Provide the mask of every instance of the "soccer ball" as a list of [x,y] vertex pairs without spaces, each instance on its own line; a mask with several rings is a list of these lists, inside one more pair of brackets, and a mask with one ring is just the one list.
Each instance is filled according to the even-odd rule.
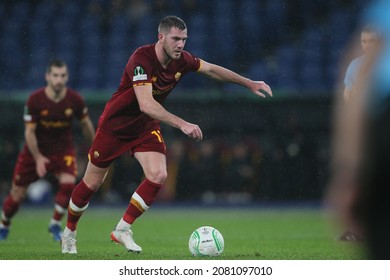
[[202,226],[194,231],[191,235],[189,241],[189,250],[193,256],[218,256],[223,252],[224,248],[224,240],[222,234],[216,229],[212,227],[208,226]]

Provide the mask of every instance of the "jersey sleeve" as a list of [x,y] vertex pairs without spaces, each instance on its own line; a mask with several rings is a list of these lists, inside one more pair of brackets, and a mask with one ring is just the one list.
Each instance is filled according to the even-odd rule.
[[350,90],[353,88],[355,67],[354,66],[355,63],[353,62],[351,62],[347,69],[344,80],[344,84],[347,89]]
[[187,52],[183,52],[183,56],[185,63],[185,68],[184,73],[193,72],[199,71],[199,70],[201,67],[201,60],[198,58]]
[[132,82],[133,86],[138,86],[143,85],[152,84],[152,80],[153,66],[152,58],[150,58],[148,54],[141,50],[137,50],[131,57],[126,67],[126,71]]
[[84,118],[84,117],[88,115],[88,109],[83,98],[80,95],[76,94],[74,96],[74,100],[75,106],[74,111],[76,118],[80,120]]
[[39,118],[39,110],[37,107],[37,103],[35,102],[35,98],[32,97],[34,96],[30,96],[27,101],[25,105],[24,110],[23,118],[25,123],[37,123]]

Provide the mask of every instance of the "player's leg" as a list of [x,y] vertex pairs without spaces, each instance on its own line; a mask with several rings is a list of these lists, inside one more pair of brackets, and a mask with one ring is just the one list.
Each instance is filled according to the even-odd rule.
[[132,233],[130,229],[131,226],[137,218],[143,214],[149,208],[156,198],[157,195],[167,177],[166,158],[165,154],[158,152],[137,152],[133,155],[140,163],[143,169],[146,179],[141,183],[132,196],[128,207],[124,215],[115,228],[111,235],[113,240],[124,245],[130,251],[139,252],[143,249],[136,244],[135,243],[132,238]]
[[106,176],[109,168],[101,168],[94,165],[93,163],[89,162],[84,176],[78,185],[77,185],[72,193],[71,198],[69,202],[68,213],[67,228],[72,231],[76,230],[77,223],[83,212],[88,208],[89,202],[93,195],[99,188]]
[[3,202],[1,217],[0,230],[0,240],[5,240],[7,237],[9,232],[9,228],[11,224],[11,220],[17,212],[21,204],[25,198],[27,190],[27,186],[18,186],[13,183],[10,192]]
[[77,224],[80,218],[83,213],[87,208],[90,200],[95,192],[97,191],[104,180],[106,175],[108,171],[108,167],[106,168],[100,168],[89,162],[84,176],[80,183],[77,185],[72,193],[71,198],[69,202],[67,223],[62,237],[62,253],[77,253],[75,244],[76,240],[76,230]]
[[124,216],[124,220],[131,225],[140,215],[147,210],[155,200],[162,186],[165,182],[167,177],[166,156],[164,154],[157,152],[138,152],[134,154],[134,155],[141,165],[143,169],[146,178],[139,186],[134,193],[131,199],[130,204]]
[[0,239],[6,239],[11,225],[11,220],[15,215],[26,196],[28,186],[39,178],[36,172],[35,167],[35,162],[33,158],[29,153],[24,150],[19,154],[16,165],[14,171],[12,184],[11,189],[8,195],[5,199],[3,204],[1,216],[0,231]]
[[49,223],[49,232],[52,234],[55,241],[59,241],[61,238],[61,221],[68,207],[70,198],[73,191],[75,187],[75,183],[76,179],[75,175],[68,173],[62,172],[55,176],[58,182],[59,188],[55,196],[54,201],[54,210],[53,215]]
[[75,242],[77,224],[82,214],[86,210],[93,195],[99,188],[106,176],[111,162],[125,152],[130,148],[125,146],[126,142],[123,142],[111,135],[105,134],[98,129],[92,145],[89,152],[89,161],[83,178],[73,191],[69,202],[67,222],[65,229],[62,236],[62,253],[77,253]]

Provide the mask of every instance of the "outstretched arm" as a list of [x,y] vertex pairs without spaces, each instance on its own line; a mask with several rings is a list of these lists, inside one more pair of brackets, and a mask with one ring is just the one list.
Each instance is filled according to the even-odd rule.
[[199,72],[206,75],[211,78],[223,82],[227,82],[234,83],[246,87],[255,94],[262,97],[267,97],[261,92],[265,92],[272,97],[272,91],[270,87],[266,83],[262,81],[253,81],[238,74],[230,70],[225,68],[218,65],[212,64],[202,60],[202,64]]
[[203,136],[202,132],[198,125],[193,124],[189,123],[177,116],[169,112],[159,103],[153,98],[152,93],[152,85],[145,85],[143,86],[135,86],[134,89],[139,105],[141,111],[148,115],[152,118],[168,124],[169,125],[179,129],[185,134],[191,138],[198,140],[202,140]]

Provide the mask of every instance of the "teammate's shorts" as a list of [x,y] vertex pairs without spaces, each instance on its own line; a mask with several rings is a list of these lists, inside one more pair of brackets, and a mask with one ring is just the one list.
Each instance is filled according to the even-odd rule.
[[[26,187],[33,182],[37,181],[40,178],[36,172],[36,165],[35,161],[33,157],[26,147],[20,152],[18,157],[13,176],[13,181],[16,186]],[[72,175],[77,176],[77,166],[75,154],[74,150],[70,150],[66,153],[55,155],[44,155],[51,161],[46,166],[47,172],[57,176],[61,173],[67,173]]]
[[98,129],[94,140],[88,155],[90,161],[96,166],[102,168],[108,168],[112,162],[123,154],[128,152],[132,155],[137,152],[158,152],[166,155],[166,147],[161,133],[159,129],[151,129],[147,131],[142,135],[133,139],[122,139],[116,136],[103,132]]

